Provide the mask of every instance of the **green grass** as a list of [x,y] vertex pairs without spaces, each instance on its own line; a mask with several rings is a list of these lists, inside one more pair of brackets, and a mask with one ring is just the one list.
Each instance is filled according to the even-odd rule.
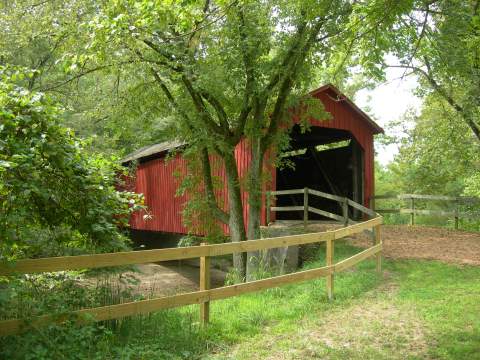
[[[5,358],[128,359],[246,359],[258,358],[305,359],[311,358],[352,359],[430,358],[441,359],[480,359],[480,267],[450,265],[432,261],[384,261],[384,277],[377,276],[373,259],[360,264],[355,270],[337,275],[335,279],[335,301],[329,302],[326,297],[325,280],[321,279],[214,302],[211,305],[211,325],[203,330],[198,323],[198,306],[191,306],[105,324],[85,327],[54,327],[0,340],[0,356]],[[336,260],[350,256],[359,250],[340,242],[335,249]],[[324,266],[324,250],[320,249],[316,260],[305,267]]]

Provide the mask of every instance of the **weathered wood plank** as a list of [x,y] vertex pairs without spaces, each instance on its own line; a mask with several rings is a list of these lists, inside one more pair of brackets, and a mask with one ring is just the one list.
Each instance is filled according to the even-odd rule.
[[266,214],[266,226],[269,226],[270,222],[271,210],[271,197],[270,192],[267,192],[266,195],[266,204],[265,208]]
[[375,195],[370,197],[371,200],[382,199],[398,199],[399,194],[383,194],[381,195]]
[[282,211],[304,211],[304,207],[302,206],[284,206],[280,207],[271,207],[271,211],[281,212]]
[[[326,243],[326,263],[327,267],[332,267],[334,263],[333,257],[334,255],[334,241],[329,239]],[[330,301],[333,300],[334,296],[334,274],[330,273],[327,277],[326,285],[327,289],[327,296]]]
[[[381,237],[381,226],[379,225],[374,228],[375,245],[380,245],[382,244]],[[382,258],[382,254],[380,250],[376,255],[376,269],[377,273],[381,273]]]
[[400,213],[402,209],[376,209],[374,210],[378,213]]
[[309,193],[309,189],[305,187],[304,190],[304,199],[303,206],[304,213],[303,215],[304,227],[306,230],[308,223],[308,216],[309,204],[308,206],[309,200],[309,196],[308,198]]
[[270,191],[270,194],[275,195],[285,195],[298,194],[302,194],[304,193],[304,189],[290,189],[288,190],[282,190],[274,191]]
[[333,231],[335,238],[335,240],[343,238],[350,235],[362,232],[362,231],[370,229],[375,226],[380,225],[381,225],[383,221],[383,217],[378,217],[373,219],[344,228],[338,229]]
[[312,189],[309,189],[309,193],[314,195],[332,200],[338,201],[339,202],[343,202],[343,198],[342,197],[327,193]]
[[216,256],[230,254],[237,252],[245,252],[319,242],[326,241],[334,236],[332,232],[323,232],[280,237],[231,243],[207,245],[208,246],[196,246],[181,248],[174,248],[99,254],[33,259],[18,260],[17,262],[8,264],[0,263],[0,275],[3,275],[42,272],[49,272],[69,270],[106,267],[176,260],[195,258],[206,256]]
[[363,251],[347,259],[343,260],[339,262],[334,265],[335,272],[339,272],[347,269],[351,267],[365,259],[376,254],[381,251],[382,251],[382,244],[378,244]]
[[[199,289],[201,291],[210,289],[210,257],[200,257]],[[210,303],[211,302],[207,301],[200,304],[200,321],[203,326],[207,325],[209,323],[210,307]],[[202,245],[206,247],[207,243],[204,243]]]
[[348,204],[354,208],[361,211],[366,214],[372,217],[376,217],[377,215],[378,214],[374,211],[368,208],[353,201],[349,199],[348,200]]
[[450,211],[434,210],[412,209],[405,209],[401,209],[400,213],[403,213],[410,214],[414,213],[418,215],[430,215],[447,216],[447,217],[451,216],[455,216],[455,212]]
[[397,199],[401,200],[414,198],[415,199],[423,200],[444,201],[449,201],[472,202],[480,202],[480,198],[474,197],[469,197],[461,196],[457,197],[438,195],[411,194],[386,194],[382,195],[376,195],[371,197],[371,199]]
[[309,206],[308,210],[316,214],[330,218],[336,220],[343,222],[344,220],[345,219],[341,216],[322,210],[312,207]]
[[399,199],[414,199],[429,200],[450,201],[456,201],[462,197],[456,197],[437,195],[433,195],[413,194],[401,194],[396,197]]
[[345,227],[347,227],[349,223],[349,216],[348,218],[349,213],[348,202],[348,198],[345,197],[342,203],[342,208],[343,222]]
[[[432,210],[414,209],[415,214],[420,215],[433,215],[450,217],[454,217],[456,216],[464,218],[476,219],[480,218],[480,213],[471,213],[450,211]],[[375,211],[381,214],[394,213],[411,214],[413,210],[409,209],[376,209]]]
[[411,219],[410,220],[410,225],[412,225],[412,227],[415,223],[415,201],[414,203],[415,198],[411,197],[413,198],[410,198],[410,211],[411,209],[410,215]]

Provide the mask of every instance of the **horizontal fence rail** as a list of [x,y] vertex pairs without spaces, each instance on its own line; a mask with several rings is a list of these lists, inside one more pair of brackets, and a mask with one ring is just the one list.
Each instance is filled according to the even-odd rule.
[[[341,222],[346,226],[350,224],[355,224],[356,222],[348,217],[349,206],[359,211],[372,218],[377,216],[376,212],[348,198],[323,192],[314,189],[306,188],[302,189],[295,189],[272,191],[267,192],[266,197],[266,218],[267,226],[270,222],[270,212],[279,212],[300,211],[304,212],[303,216],[304,226],[308,226],[308,213],[310,212],[319,215]],[[342,208],[342,215],[340,215],[316,208],[309,205],[309,196],[311,195],[317,196],[326,199],[338,202]],[[271,206],[271,196],[299,195],[304,194],[303,206]]]
[[[465,197],[461,196],[457,197],[438,195],[410,194],[385,194],[383,195],[375,195],[370,198],[370,206],[374,212],[385,214],[410,214],[410,224],[415,225],[415,215],[428,215],[454,218],[454,228],[458,231],[460,218],[473,219],[480,219],[480,212],[461,212],[459,209],[459,205],[480,205],[480,198],[472,197]],[[415,200],[426,201],[454,202],[454,209],[449,211],[430,209],[420,209],[416,208]],[[376,207],[375,200],[400,200],[409,201],[409,208],[384,209]]]
[[416,199],[427,200],[452,201],[456,201],[468,203],[476,203],[480,202],[480,198],[472,197],[467,197],[461,196],[457,197],[438,195],[411,194],[386,194],[382,195],[376,195],[371,197],[371,199],[412,199],[410,198]]
[[[189,247],[74,256],[19,260],[14,263],[0,263],[0,275],[7,276],[18,274],[84,269],[186,259],[200,258],[200,291],[151,299],[73,311],[63,315],[46,315],[25,319],[13,319],[0,321],[0,336],[16,334],[30,329],[47,325],[53,322],[60,323],[73,317],[80,323],[87,321],[101,321],[121,318],[134,315],[145,314],[158,310],[196,304],[200,304],[200,313],[202,324],[209,323],[209,301],[222,299],[293,283],[327,277],[327,293],[329,300],[333,299],[333,290],[334,274],[347,269],[369,257],[376,256],[376,271],[381,272],[381,260],[382,244],[380,234],[380,226],[383,221],[382,216],[377,216],[373,219],[331,231],[321,232],[231,243],[195,246]],[[326,242],[326,266],[322,267],[214,289],[210,289],[210,257],[214,256],[314,243]],[[373,246],[349,258],[334,264],[333,257],[335,240],[341,239],[354,234],[373,229],[375,234]]]

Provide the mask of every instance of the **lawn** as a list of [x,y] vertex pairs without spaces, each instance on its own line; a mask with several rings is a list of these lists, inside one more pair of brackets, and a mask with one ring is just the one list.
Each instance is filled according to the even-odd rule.
[[[367,260],[353,270],[339,274],[335,280],[335,301],[329,302],[326,297],[325,280],[321,279],[214,302],[211,306],[211,325],[203,330],[198,322],[198,306],[193,306],[159,312],[154,314],[79,328],[54,326],[45,330],[38,330],[22,336],[3,338],[0,343],[0,355],[5,358],[128,359],[299,359],[318,358],[341,359],[398,359],[413,358],[456,359],[480,359],[480,267],[445,264],[435,261],[409,260],[385,260],[383,276],[376,275],[374,260]],[[337,260],[350,256],[360,250],[341,242],[336,247],[335,256]],[[320,249],[314,260],[305,267],[323,266],[324,262],[324,250]]]

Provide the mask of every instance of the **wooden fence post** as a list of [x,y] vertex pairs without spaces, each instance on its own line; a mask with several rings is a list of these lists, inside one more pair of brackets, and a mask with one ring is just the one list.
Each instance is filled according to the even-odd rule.
[[[334,246],[334,240],[330,239],[326,241],[326,265],[329,266],[333,266]],[[327,296],[330,301],[333,300],[334,296],[334,279],[333,268],[331,273],[327,276],[326,282],[327,286]]]
[[[381,229],[380,225],[376,225],[374,229],[375,245],[381,244]],[[382,260],[382,254],[383,248],[382,251],[376,254],[376,271],[379,273],[381,273]]]
[[348,213],[348,199],[346,196],[343,201],[342,208],[343,215],[344,221],[344,226],[347,227],[349,222]]
[[[205,290],[210,290],[210,257],[206,256],[204,257],[200,257],[200,291]],[[210,304],[209,300],[200,304],[200,321],[203,326],[207,325],[209,321]],[[202,246],[209,245],[206,243],[201,243]]]
[[415,208],[414,199],[415,198],[411,197],[411,207],[410,205],[411,211],[411,219],[410,224],[413,225],[415,224]]
[[457,199],[455,202],[455,224],[454,226],[455,230],[458,230],[459,226],[459,204]]
[[306,186],[304,189],[304,204],[303,202],[304,208],[304,213],[303,218],[304,222],[304,226],[305,230],[307,228],[308,220],[308,206],[309,208],[308,199],[308,189]]
[[270,196],[271,196],[270,192],[266,192],[266,226],[268,226],[270,222],[270,206],[271,208],[270,199],[271,201]]

